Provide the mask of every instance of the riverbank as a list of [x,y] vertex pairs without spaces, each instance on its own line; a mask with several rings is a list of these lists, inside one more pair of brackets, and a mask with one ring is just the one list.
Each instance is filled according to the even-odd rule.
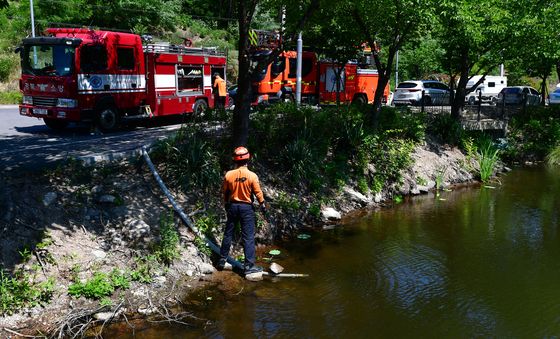
[[[29,334],[71,331],[72,325],[101,323],[109,318],[157,315],[205,283],[212,280],[213,266],[207,249],[174,217],[172,224],[179,232],[176,251],[167,265],[161,256],[166,214],[171,208],[141,158],[132,161],[89,168],[75,162],[41,173],[4,174],[0,179],[3,190],[0,198],[3,214],[1,218],[1,263],[5,270],[26,280],[30,286],[41,287],[41,298],[33,300],[26,296],[21,303],[22,309],[0,319],[0,327]],[[301,208],[315,197],[303,194],[283,185],[278,173],[258,161],[251,165],[259,175],[271,207],[270,224],[260,219],[256,243],[265,246],[273,245],[273,239],[293,237],[308,227],[335,223],[350,212],[397,201],[406,195],[414,195],[475,180],[466,157],[457,147],[446,147],[429,140],[416,146],[411,154],[412,164],[402,171],[402,177],[376,193],[372,191],[361,193],[357,183],[349,181],[321,203],[319,211]],[[208,210],[219,201],[218,191],[209,197],[204,190],[186,194],[176,189],[172,192],[199,227],[214,222],[217,235],[225,215],[208,215]],[[74,292],[77,284],[83,286],[81,293]],[[368,171],[375,173],[375,166],[369,166]],[[110,292],[100,293],[104,285]],[[238,245],[235,254],[242,253]]]

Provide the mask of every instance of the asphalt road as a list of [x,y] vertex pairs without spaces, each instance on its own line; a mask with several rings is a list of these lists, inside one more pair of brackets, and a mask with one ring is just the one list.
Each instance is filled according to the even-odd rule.
[[144,123],[144,125],[154,125],[149,127],[139,125],[128,127],[109,133],[96,135],[91,133],[89,126],[72,124],[66,129],[62,131],[54,131],[45,126],[42,120],[19,115],[18,106],[0,106],[0,171],[11,171],[19,169],[38,169],[51,166],[62,160],[70,158],[80,159],[88,163],[126,158],[134,155],[142,145],[149,145],[170,135],[181,127],[181,119],[166,119],[155,122]]

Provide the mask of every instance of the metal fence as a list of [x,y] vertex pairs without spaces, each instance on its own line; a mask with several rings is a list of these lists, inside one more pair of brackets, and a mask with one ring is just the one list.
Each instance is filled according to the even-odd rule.
[[[485,102],[479,98],[474,104],[465,103],[462,112],[462,118],[470,120],[475,120],[480,121],[486,119],[508,120],[513,116],[523,112],[531,105],[525,96],[516,104],[506,104],[505,100],[498,101],[497,99],[489,102]],[[443,94],[435,93],[430,93],[429,95],[422,91],[422,95],[418,100],[414,101],[409,105],[396,107],[403,110],[410,110],[414,112],[420,112],[430,114],[440,114],[451,113],[451,95],[448,93]]]

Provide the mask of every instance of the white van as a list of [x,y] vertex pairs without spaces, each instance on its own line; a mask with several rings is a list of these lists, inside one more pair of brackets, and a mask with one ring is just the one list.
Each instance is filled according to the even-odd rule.
[[[473,105],[478,102],[479,95],[481,95],[482,102],[495,103],[499,94],[503,88],[507,87],[507,77],[503,76],[497,76],[487,75],[482,83],[473,91],[467,94],[465,100],[468,104]],[[475,85],[479,81],[482,76],[480,75],[474,75],[468,82],[466,87],[469,89]]]

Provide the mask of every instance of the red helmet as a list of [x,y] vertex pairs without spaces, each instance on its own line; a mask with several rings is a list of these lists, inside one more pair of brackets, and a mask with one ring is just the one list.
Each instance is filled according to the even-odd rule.
[[247,148],[245,147],[239,146],[241,147],[238,147],[234,150],[233,161],[240,161],[247,160],[250,158],[250,154]]

